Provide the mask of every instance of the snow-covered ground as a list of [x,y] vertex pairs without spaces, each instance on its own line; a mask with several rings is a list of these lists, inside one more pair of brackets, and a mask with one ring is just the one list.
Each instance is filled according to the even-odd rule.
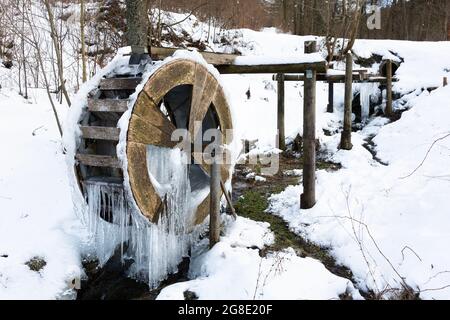
[[309,258],[301,258],[297,256],[293,249],[271,253],[264,257],[260,256],[259,249],[263,249],[265,245],[270,245],[273,241],[273,234],[269,229],[269,225],[242,218],[238,218],[236,222],[231,223],[227,229],[219,244],[208,252],[208,240],[203,240],[193,252],[190,272],[189,276],[194,280],[173,285],[163,290],[159,296],[159,300],[183,299],[186,291],[195,293],[199,299],[210,300],[218,299],[231,300],[252,300],[256,299],[271,300],[319,300],[339,299],[341,295],[349,295],[356,299],[362,298],[350,281],[336,276],[329,272],[319,261]]
[[[410,287],[424,299],[441,299],[450,297],[450,263],[446,248],[449,242],[450,204],[448,197],[450,190],[450,128],[449,87],[429,92],[423,88],[442,87],[442,80],[450,72],[450,42],[423,43],[400,41],[357,40],[354,51],[359,57],[368,58],[373,54],[386,58],[403,61],[396,75],[399,80],[394,86],[394,91],[404,96],[395,105],[400,109],[409,109],[398,122],[390,124],[386,118],[374,117],[363,130],[353,134],[353,151],[338,151],[340,133],[328,138],[322,129],[333,131],[340,128],[342,119],[343,87],[338,85],[335,90],[335,114],[326,114],[327,87],[319,82],[317,89],[317,134],[330,159],[343,165],[343,169],[337,172],[318,172],[318,203],[314,209],[306,211],[299,210],[299,196],[302,192],[302,186],[290,186],[283,194],[272,196],[270,212],[284,218],[295,232],[324,247],[330,248],[337,262],[350,268],[360,289],[370,290],[387,298],[397,294],[406,287]],[[235,124],[240,136],[249,140],[257,139],[260,151],[275,147],[276,127],[276,86],[271,80],[271,75],[223,75],[225,87],[231,92],[232,107],[236,115]],[[264,32],[240,30],[240,51],[246,54],[263,55],[302,53],[303,42],[312,38],[278,34],[270,28]],[[298,83],[286,83],[286,129],[289,140],[302,132],[302,85]],[[378,158],[389,166],[380,163],[362,146],[375,134],[373,141]],[[202,290],[203,279],[177,287]],[[377,72],[378,64],[373,64],[372,71]],[[247,98],[248,89],[252,97]],[[171,297],[163,293],[162,298]]]
[[[0,299],[49,299],[69,297],[74,295],[68,288],[72,280],[80,277],[80,235],[84,232],[74,213],[66,166],[60,137],[44,90],[32,90],[28,102],[19,96],[15,90],[0,89],[0,146],[2,155],[0,161]],[[25,264],[34,258],[39,258],[47,264],[39,272],[33,271]]]
[[[335,114],[326,114],[327,85],[319,83],[317,89],[317,136],[330,159],[344,166],[337,172],[318,171],[318,202],[314,209],[302,211],[298,208],[302,186],[290,186],[283,193],[272,196],[269,212],[286,219],[293,231],[314,242],[330,249],[337,262],[350,268],[354,275],[358,289],[370,289],[387,297],[406,284],[426,299],[450,299],[450,257],[447,253],[447,246],[450,241],[450,164],[450,87],[440,88],[430,93],[421,89],[441,86],[443,77],[450,74],[450,43],[418,43],[402,41],[358,40],[355,46],[355,53],[366,58],[374,53],[394,59],[401,57],[404,61],[397,73],[399,80],[394,89],[405,96],[395,106],[409,109],[398,122],[392,123],[381,117],[373,118],[364,129],[353,134],[353,151],[337,150],[340,135],[326,136],[323,129],[333,132],[340,131],[342,119],[343,86],[337,85],[335,90]],[[3,155],[0,160],[0,299],[26,298],[41,299],[73,297],[68,285],[80,272],[81,257],[86,251],[84,230],[76,216],[61,142],[47,98],[43,90],[32,90],[30,99],[26,101],[13,90],[14,81],[3,81],[8,74],[0,65],[0,147]],[[318,260],[299,258],[291,248],[261,257],[258,251],[274,239],[267,225],[240,218],[235,222],[229,221],[220,244],[208,252],[206,241],[199,243],[194,250],[190,273],[191,281],[165,288],[159,299],[182,299],[186,290],[194,292],[202,299],[337,299],[345,292],[357,299],[361,297],[350,281],[331,274]],[[271,75],[228,75],[221,78],[230,95],[237,137],[257,141],[259,150],[274,149],[276,133],[276,86]],[[231,52],[233,47],[246,55],[291,56],[303,53],[304,41],[318,38],[279,34],[273,28],[260,32],[248,30],[233,30],[225,32],[233,40],[228,44],[217,44],[206,38],[206,27],[192,17],[176,27],[191,34],[194,40],[202,39],[216,50]],[[301,83],[286,83],[286,129],[289,140],[302,131],[302,102],[303,88]],[[32,271],[25,263],[36,257],[47,263],[39,272]],[[388,165],[380,164],[362,145],[372,136],[377,157]],[[67,107],[57,106],[63,118]],[[174,15],[170,19],[178,22],[181,17]]]
[[[391,289],[406,285],[421,293],[421,298],[434,299],[448,299],[450,295],[450,256],[446,253],[450,238],[448,227],[450,223],[450,201],[448,196],[450,191],[450,86],[429,93],[425,92],[409,98],[411,110],[404,113],[400,121],[379,128],[381,119],[375,119],[362,131],[353,135],[354,147],[352,151],[337,151],[338,136],[330,138],[327,143],[330,148],[336,150],[332,160],[342,163],[344,168],[336,173],[320,172],[318,176],[318,204],[311,210],[300,212],[298,195],[302,192],[302,186],[291,186],[282,194],[273,196],[270,211],[284,218],[295,231],[316,243],[332,249],[333,256],[341,263],[351,268],[361,288],[368,288],[378,293],[393,293]],[[373,160],[371,154],[362,147],[363,140],[375,132],[379,132],[374,140],[378,157],[389,165],[383,165]]]

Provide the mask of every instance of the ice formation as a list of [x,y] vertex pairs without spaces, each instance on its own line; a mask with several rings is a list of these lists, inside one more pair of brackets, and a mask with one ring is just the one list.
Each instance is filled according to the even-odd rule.
[[371,97],[375,96],[378,92],[378,85],[375,83],[362,83],[360,86],[360,94],[361,112],[361,116],[362,122],[366,122],[368,119],[370,115],[370,109]]
[[[122,249],[122,258],[131,258],[134,262],[129,271],[130,276],[141,281],[148,281],[150,288],[156,288],[169,274],[177,272],[177,268],[184,257],[188,255],[192,243],[198,236],[201,229],[191,230],[194,208],[191,202],[195,201],[198,206],[198,200],[191,196],[191,189],[186,155],[179,149],[170,149],[148,146],[148,166],[149,174],[160,196],[166,203],[158,224],[153,224],[149,222],[127,204],[123,189],[105,185],[94,184],[86,186],[86,196],[88,200],[88,209],[84,219],[87,226],[94,239],[96,254],[101,265],[107,262],[119,245]],[[112,216],[112,223],[106,222],[104,218]],[[203,193],[203,201],[207,194]]]
[[[142,216],[130,195],[127,172],[124,171],[125,189],[121,186],[114,187],[106,184],[86,184],[84,194],[88,209],[80,208],[79,212],[92,237],[92,243],[101,266],[108,261],[118,247],[121,246],[123,259],[132,259],[134,263],[129,270],[130,276],[141,281],[148,281],[150,287],[155,289],[169,274],[177,271],[177,266],[188,253],[193,243],[204,230],[204,226],[193,227],[193,214],[209,194],[209,181],[203,177],[200,184],[191,190],[191,183],[188,173],[199,169],[187,166],[186,155],[179,151],[148,146],[148,167],[151,180],[160,196],[167,204],[158,224],[153,224]],[[129,72],[127,49],[119,52],[118,56],[92,80],[85,84],[80,92],[80,101],[70,113],[68,123],[74,124],[66,127],[72,128],[65,133],[65,144],[68,151],[68,167],[73,168],[77,145],[81,139],[81,133],[76,129],[86,107],[88,93],[97,88],[101,79],[105,76]],[[199,53],[180,50],[162,62],[156,62],[147,65],[140,85],[136,88],[136,92],[129,98],[129,109],[120,120],[118,126],[121,130],[121,141],[116,148],[125,170],[127,166],[126,149],[126,139],[132,107],[148,79],[159,67],[176,59],[188,59],[204,65],[219,80],[219,73],[203,59]],[[239,139],[234,139],[229,148],[237,155],[240,149]],[[114,223],[106,222],[103,217],[111,215]]]

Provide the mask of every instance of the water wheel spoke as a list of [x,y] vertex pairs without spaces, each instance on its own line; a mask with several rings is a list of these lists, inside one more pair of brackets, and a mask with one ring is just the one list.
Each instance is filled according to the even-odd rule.
[[133,114],[131,118],[128,134],[128,140],[132,142],[148,145],[152,145],[162,147],[173,148],[177,142],[172,141],[172,135],[176,128],[168,118],[159,110],[154,102],[143,92],[136,103]]
[[137,101],[133,111],[133,115],[137,115],[162,131],[170,135],[171,135],[176,128],[174,124],[170,121],[169,117],[164,114],[147,94],[144,91],[139,97]]
[[160,147],[172,148],[176,146],[177,142],[172,141],[172,135],[161,129],[160,127],[156,126],[142,118],[134,114],[131,118],[130,125],[128,133],[128,141],[142,144],[147,145],[152,145]]
[[190,113],[189,126],[189,133],[194,141],[199,133],[200,126],[205,118],[208,111],[211,106],[216,94],[218,87],[218,83],[216,79],[204,68],[197,68],[196,70],[194,83],[193,87],[191,109]]

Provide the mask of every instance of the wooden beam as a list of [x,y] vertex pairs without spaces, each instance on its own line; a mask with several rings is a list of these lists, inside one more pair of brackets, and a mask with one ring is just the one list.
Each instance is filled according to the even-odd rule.
[[94,99],[90,98],[89,100],[88,98],[88,110],[92,112],[112,112],[123,113],[127,111],[128,109],[128,100],[110,99]]
[[121,178],[107,177],[93,177],[82,181],[81,183],[85,186],[89,185],[96,186],[103,186],[115,188],[119,189],[123,189],[123,179]]
[[285,134],[285,91],[284,74],[277,74],[278,88],[277,92],[278,98],[278,106],[277,119],[278,139],[278,148],[283,151],[286,149]]
[[216,159],[215,159],[210,167],[210,231],[209,229],[210,236],[210,248],[213,248],[220,240],[220,229],[221,223],[220,219],[221,185],[221,166]]
[[82,133],[82,138],[87,139],[101,140],[112,141],[119,141],[120,135],[120,130],[119,128],[109,127],[98,127],[84,126],[80,126],[80,129]]
[[393,72],[392,65],[392,60],[387,60],[386,65],[386,75],[387,79],[386,90],[387,90],[386,95],[387,100],[386,103],[386,116],[391,117],[393,114],[393,107],[392,86],[392,74],[393,76],[392,70]]
[[[387,79],[386,77],[378,76],[371,76],[366,80],[361,83],[379,83],[385,85],[386,85],[388,80]],[[397,82],[400,80],[397,78],[392,78],[391,82]]]
[[329,113],[333,113],[334,111],[334,84],[333,82],[329,82],[328,85],[328,99],[327,112]]
[[142,82],[142,78],[137,77],[135,78],[114,78],[102,79],[100,85],[99,89],[102,90],[107,90],[111,91],[118,90],[135,90],[138,85]]
[[[203,57],[207,63],[215,65],[227,65],[234,64],[235,59],[240,55],[209,52],[204,52],[198,51]],[[172,56],[176,51],[181,50],[185,50],[181,48],[171,48],[151,47],[151,56],[153,60],[163,60],[168,57]]]
[[[326,72],[327,68],[327,62],[323,61],[304,63],[278,64],[248,65],[242,65],[236,64],[236,59],[241,55],[217,53],[200,51],[199,52],[208,63],[213,65],[223,74],[256,74],[279,73],[302,73],[308,70],[313,69],[319,72]],[[162,60],[173,55],[178,50],[186,50],[181,48],[169,48],[151,47],[151,56],[153,60]]]
[[303,63],[291,64],[275,64],[253,65],[227,65],[217,66],[217,68],[221,74],[254,74],[287,73],[303,73],[309,70],[314,70],[317,72],[325,73],[327,70],[327,65],[326,61],[320,61],[318,62]]
[[[303,193],[301,196],[301,209],[311,209],[316,203],[316,192],[315,188],[316,180],[316,103],[316,70],[312,69],[307,71],[306,70],[304,88],[304,99],[303,132]],[[305,45],[305,53],[312,53],[316,48],[316,42],[311,43],[307,42]]]
[[353,61],[353,57],[351,53],[347,53],[346,60],[346,80],[345,87],[344,122],[344,126],[341,138],[340,148],[346,150],[351,150],[353,146],[351,141],[352,135],[352,103],[353,99],[352,80]]
[[[384,83],[387,81],[387,78],[374,75],[370,74],[365,74],[363,80],[360,73],[353,73],[352,77],[352,81],[355,83],[379,82]],[[335,83],[345,83],[346,75],[330,75],[323,73],[317,73],[317,81],[321,81]],[[299,74],[297,75],[293,74],[288,74],[284,75],[285,82],[286,81],[300,82],[305,80],[305,74]],[[277,75],[273,75],[273,81],[277,81]],[[398,81],[397,79],[393,79],[393,81]]]
[[89,155],[83,154],[77,154],[76,156],[76,160],[80,162],[83,165],[94,167],[105,167],[112,168],[121,169],[122,167],[118,158],[110,156]]

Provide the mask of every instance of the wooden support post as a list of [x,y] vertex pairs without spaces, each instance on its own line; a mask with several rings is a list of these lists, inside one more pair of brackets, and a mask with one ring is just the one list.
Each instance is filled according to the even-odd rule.
[[447,24],[447,41],[450,41],[450,21],[448,21]]
[[285,87],[284,74],[277,74],[278,90],[278,113],[277,118],[278,140],[278,148],[285,151],[286,147],[285,138]]
[[328,93],[328,101],[327,112],[329,113],[333,113],[334,111],[334,84],[333,82],[329,82],[328,85],[329,88]]
[[445,88],[448,84],[448,79],[449,78],[445,77],[443,79],[443,85]]
[[387,60],[386,67],[387,86],[386,95],[387,100],[386,103],[386,108],[385,112],[386,116],[390,117],[393,116],[393,106],[392,87],[392,83],[393,83],[392,79],[393,75],[392,70],[392,60]]
[[221,191],[221,166],[218,162],[219,157],[215,157],[218,151],[216,148],[216,154],[214,154],[213,162],[211,166],[210,179],[210,237],[210,248],[213,248],[220,240],[220,228],[221,224],[220,213]]
[[352,131],[352,109],[353,95],[352,84],[353,62],[353,58],[351,53],[347,53],[346,60],[346,70],[345,93],[345,103],[344,108],[345,106],[344,117],[344,126],[341,138],[340,148],[346,150],[351,150],[353,146],[351,141]]
[[[316,70],[307,70],[305,74],[304,91],[303,139],[303,184],[304,190],[301,196],[301,209],[311,209],[316,203],[315,185],[316,181],[316,135],[316,82],[317,74]],[[313,53],[316,49],[316,43],[305,42],[305,53]]]

